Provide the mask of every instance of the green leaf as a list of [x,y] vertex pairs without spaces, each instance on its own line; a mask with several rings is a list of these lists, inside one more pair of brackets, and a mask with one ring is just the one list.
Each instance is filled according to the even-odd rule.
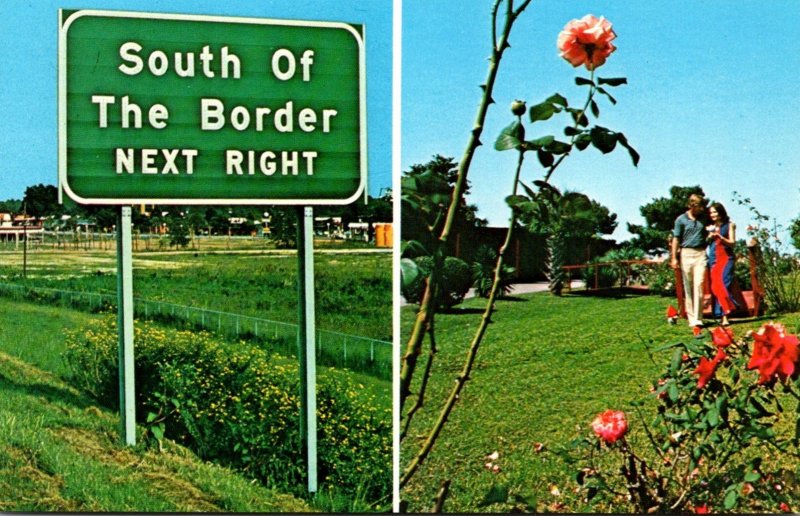
[[502,151],[518,148],[524,139],[525,135],[524,126],[518,121],[514,121],[514,122],[502,130],[495,143],[495,150]]
[[605,154],[612,152],[616,146],[617,140],[617,134],[599,126],[596,126],[591,129],[590,133],[592,140],[592,145]]
[[542,149],[537,150],[537,156],[541,165],[545,168],[548,168],[552,166],[554,162],[553,154]]
[[147,423],[151,423],[159,416],[155,413],[151,412],[149,412],[147,416],[146,421]]
[[543,136],[539,138],[534,139],[527,142],[528,145],[533,148],[540,148],[545,147],[553,143],[555,140],[554,136],[550,135],[546,135],[548,136]]
[[672,380],[669,384],[668,389],[668,394],[669,398],[672,402],[676,402],[678,401],[680,396],[679,394],[679,390],[677,384],[673,381]]
[[640,156],[637,151],[630,146],[628,142],[626,137],[621,133],[617,133],[617,141],[627,149],[634,165],[638,167],[639,159],[640,161]]
[[794,439],[796,443],[800,443],[800,415],[799,415],[796,420],[795,431],[795,435]]
[[749,471],[744,477],[744,481],[747,482],[754,482],[758,481],[761,477],[760,473],[756,471]]
[[729,410],[728,411],[729,405],[729,401],[727,396],[724,392],[720,397],[718,401],[717,406],[719,413],[720,419],[723,423],[728,420]]
[[707,420],[711,428],[714,428],[719,425],[719,414],[718,410],[714,405],[707,413]]
[[155,438],[159,441],[163,440],[165,431],[165,427],[163,423],[156,426],[153,426],[150,428],[152,433]]
[[564,154],[570,151],[571,145],[567,143],[556,140],[554,141],[546,147],[546,150],[555,154]]
[[754,398],[749,398],[749,404],[747,408],[748,413],[757,417],[764,417],[769,415],[769,413],[765,407],[757,400]]
[[492,504],[499,503],[504,503],[508,501],[509,493],[509,488],[504,485],[493,485],[486,494],[481,502],[477,503],[479,507],[485,507]]
[[568,103],[567,99],[560,94],[556,93],[544,101],[549,103],[559,105],[565,108],[568,107]]
[[683,350],[677,347],[673,352],[671,357],[669,369],[670,375],[674,377],[678,375],[679,370],[682,360]]
[[589,125],[589,121],[583,110],[572,108],[568,108],[568,111],[571,113],[573,121],[578,125],[583,127],[587,127]]
[[598,118],[600,114],[599,108],[597,104],[593,99],[590,103],[591,110],[595,118]]
[[534,198],[536,197],[536,193],[533,189],[523,182],[520,181],[520,184],[530,198]]
[[582,133],[579,137],[575,139],[574,144],[576,148],[580,151],[585,150],[591,143],[591,136],[587,133]]
[[597,91],[602,94],[606,96],[610,101],[614,106],[617,102],[615,98],[607,91],[603,88],[598,88]]
[[415,261],[409,258],[401,258],[401,283],[404,288],[408,287],[416,281],[420,275],[420,271]]
[[597,78],[598,84],[603,84],[615,87],[620,85],[627,84],[627,78]]
[[583,131],[574,127],[568,126],[564,129],[565,136],[576,136],[583,133]]
[[670,349],[677,347],[682,347],[685,345],[681,342],[674,342],[676,343],[667,344],[659,347],[654,350],[654,352],[658,353]]
[[506,197],[505,201],[510,207],[514,207],[519,205],[531,201],[528,197],[520,195],[511,195]]
[[549,102],[546,102],[532,106],[529,110],[529,113],[531,122],[542,121],[546,120],[552,117],[556,112],[560,111],[560,108],[553,104]]
[[592,80],[581,77],[576,77],[575,80],[576,85],[580,86],[585,85],[594,86],[595,84]]
[[736,484],[729,489],[723,501],[723,505],[726,510],[730,510],[734,508],[737,504],[739,495],[738,490],[739,486]]
[[409,241],[403,241],[402,244],[401,255],[404,257],[413,258],[419,256],[425,256],[430,254],[423,244],[417,240],[411,240]]

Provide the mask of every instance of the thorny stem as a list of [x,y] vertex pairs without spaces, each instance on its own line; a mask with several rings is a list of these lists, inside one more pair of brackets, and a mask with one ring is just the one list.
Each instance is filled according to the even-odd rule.
[[[405,470],[400,480],[400,488],[404,487],[430,452],[459,397],[461,391],[468,380],[481,342],[490,321],[499,287],[504,254],[510,242],[517,219],[516,211],[512,211],[505,240],[500,249],[498,255],[493,284],[480,324],[470,345],[464,365],[449,396],[427,438],[419,452],[411,461]],[[519,155],[512,191],[512,195],[516,194],[525,151],[521,148]]]
[[415,413],[424,406],[424,399],[429,379],[430,379],[433,361],[437,351],[434,327],[434,321],[431,321],[431,325],[429,333],[430,341],[430,349],[425,369],[415,405],[408,412],[403,430],[400,436],[401,441],[407,434],[411,421]]
[[[439,237],[439,243],[443,248],[447,242],[459,207],[462,201],[470,165],[477,147],[481,145],[480,138],[489,106],[493,103],[492,92],[503,53],[510,46],[508,40],[514,21],[532,0],[524,0],[518,9],[513,10],[513,0],[506,0],[509,4],[501,37],[492,41],[493,48],[486,83],[482,85],[483,95],[467,147],[458,168],[457,177],[444,226]],[[434,282],[428,281],[412,331],[406,346],[406,350],[402,360],[400,376],[400,410],[401,414],[406,398],[411,394],[410,386],[416,366],[417,359],[421,352],[424,336],[429,329],[435,315],[435,308],[431,291],[432,284],[437,282],[439,278],[433,278]],[[494,31],[497,23],[497,8],[502,0],[497,0],[492,13],[492,26]],[[432,276],[439,275],[434,269]],[[495,39],[497,33],[493,32]]]

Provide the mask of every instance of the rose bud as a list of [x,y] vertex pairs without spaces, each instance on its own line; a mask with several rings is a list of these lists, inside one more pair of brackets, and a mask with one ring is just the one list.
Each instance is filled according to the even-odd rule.
[[517,116],[521,116],[525,114],[526,110],[526,102],[519,100],[515,100],[511,105],[511,110],[513,114]]

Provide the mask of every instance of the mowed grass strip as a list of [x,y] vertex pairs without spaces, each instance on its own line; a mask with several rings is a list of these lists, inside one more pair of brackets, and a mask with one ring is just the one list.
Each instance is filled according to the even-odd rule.
[[[0,351],[0,498],[0,510],[32,512],[58,511],[101,512],[254,512],[309,511],[307,504],[294,498],[256,485],[226,469],[199,461],[191,452],[169,443],[164,451],[158,452],[141,447],[129,448],[119,445],[117,416],[92,404],[90,400],[51,374]],[[5,342],[6,332],[0,330],[0,342]]]
[[[629,411],[633,440],[646,447],[642,427],[636,414],[630,411],[631,401],[648,400],[643,410],[649,423],[655,403],[647,389],[668,364],[670,351],[656,353],[652,361],[646,348],[693,339],[685,320],[674,326],[666,324],[665,309],[675,299],[658,297],[593,298],[576,295],[557,297],[544,293],[499,300],[470,379],[430,456],[401,495],[411,512],[430,511],[442,481],[453,481],[445,507],[446,512],[502,510],[503,505],[478,506],[495,483],[508,486],[511,492],[537,500],[539,510],[553,511],[556,502],[568,502],[558,510],[581,512],[591,511],[574,493],[575,479],[551,451],[591,432],[590,423],[599,412],[610,408]],[[451,312],[436,315],[437,353],[424,409],[418,414],[402,444],[401,470],[418,450],[463,364],[486,300],[471,299]],[[738,337],[772,319],[737,321],[732,327]],[[495,475],[484,467],[486,455],[498,450],[501,472]],[[402,309],[403,338],[408,336],[417,307]],[[793,333],[800,329],[800,313],[777,317]],[[428,345],[415,374],[413,392],[419,387]],[[539,451],[538,442],[544,445],[545,452]],[[408,399],[406,410],[415,400]]]

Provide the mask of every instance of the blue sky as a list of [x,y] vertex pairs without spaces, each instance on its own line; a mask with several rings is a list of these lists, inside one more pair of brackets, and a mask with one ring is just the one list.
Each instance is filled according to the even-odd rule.
[[22,197],[27,186],[40,183],[57,185],[57,78],[56,74],[58,9],[86,8],[195,14],[334,21],[364,24],[366,28],[369,193],[375,197],[392,185],[391,159],[392,61],[392,0],[347,1],[306,0],[302,2],[271,0],[231,0],[223,2],[210,0],[101,0],[82,0],[78,3],[71,3],[67,0],[3,0],[0,21],[0,154],[0,200]]
[[[516,97],[534,105],[558,91],[579,106],[585,98],[585,89],[573,85],[576,75],[588,77],[586,69],[575,69],[557,55],[556,37],[568,21],[590,13],[612,21],[618,49],[596,73],[602,77],[627,77],[629,84],[615,89],[616,107],[602,101],[599,124],[624,133],[642,157],[637,170],[623,150],[605,156],[593,148],[569,157],[552,178],[557,188],[582,191],[617,213],[621,224],[612,237],[621,240],[629,238],[624,222],[644,223],[638,208],[654,198],[668,195],[670,185],[701,185],[709,197],[724,204],[742,232],[750,221],[749,212],[732,201],[734,191],[752,199],[753,205],[785,226],[800,213],[800,131],[796,120],[800,102],[797,85],[800,64],[795,23],[800,17],[800,2],[792,0],[755,1],[735,0],[681,0],[662,2],[540,0],[532,2],[515,25],[501,68],[481,147],[470,168],[471,194],[467,200],[478,205],[480,214],[493,225],[505,225],[510,214],[503,200],[511,191],[516,152],[496,152],[492,146],[499,131],[513,120],[508,107]],[[481,94],[478,86],[486,76],[490,47],[489,0],[403,1],[402,107],[402,171],[437,154],[462,158]],[[523,177],[528,183],[543,176],[534,155],[526,159]],[[529,138],[563,129],[561,125],[527,126]]]

